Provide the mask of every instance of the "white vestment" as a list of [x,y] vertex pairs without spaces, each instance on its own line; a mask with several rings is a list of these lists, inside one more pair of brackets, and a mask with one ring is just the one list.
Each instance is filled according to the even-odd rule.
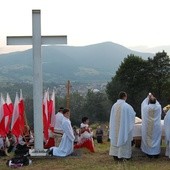
[[156,103],[157,104],[148,104],[149,99],[147,98],[142,102],[141,106],[142,120],[142,137],[141,148],[143,152],[149,155],[158,155],[160,152],[161,134],[162,132],[161,121],[161,113],[162,111],[161,106],[157,100]]
[[169,157],[170,159],[170,109],[166,114],[165,118],[164,119],[164,123],[165,135],[166,149],[165,155]]
[[74,146],[74,142],[75,138],[71,124],[70,120],[68,118],[64,117],[63,120],[62,124],[63,134],[61,142],[59,146],[60,147],[51,147],[50,150],[53,149],[53,155],[56,156],[64,157],[69,155],[73,152]]
[[109,136],[111,143],[109,155],[116,156],[119,158],[130,158],[131,156],[132,151],[131,150],[131,142],[133,139],[132,134],[135,121],[135,116],[136,114],[133,108],[123,100],[122,99],[118,99],[116,103],[112,106],[110,117],[109,130]]
[[55,121],[54,132],[57,131],[62,131],[63,130],[62,127],[62,123],[64,116],[61,112],[58,112],[55,116]]
[[88,124],[81,123],[80,126],[80,128],[85,128],[86,130],[82,133],[81,134],[79,140],[83,139],[81,138],[88,139],[89,139],[93,137],[93,132],[90,131],[89,126]]

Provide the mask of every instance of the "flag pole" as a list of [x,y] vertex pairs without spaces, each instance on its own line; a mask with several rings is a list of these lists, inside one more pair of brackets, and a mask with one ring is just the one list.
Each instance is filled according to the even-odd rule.
[[[24,113],[24,118],[25,126],[28,127],[28,123],[25,110],[25,105],[24,107],[24,111],[23,115]],[[22,89],[20,89],[20,97],[22,98],[23,102],[24,105],[24,100],[22,94]]]
[[70,109],[70,89],[71,86],[70,83],[69,79],[66,86],[67,90],[66,101],[66,108]]

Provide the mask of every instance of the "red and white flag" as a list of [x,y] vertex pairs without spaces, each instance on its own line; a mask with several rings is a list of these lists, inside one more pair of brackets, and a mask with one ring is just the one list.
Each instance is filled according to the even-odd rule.
[[3,98],[2,94],[1,93],[0,104],[0,122],[1,122],[4,116],[4,111],[3,106],[5,103],[4,99]]
[[12,117],[11,126],[11,130],[12,134],[13,134],[18,138],[21,134],[21,125],[20,127],[21,123],[20,119],[19,106],[19,102],[20,104],[19,98],[17,92],[16,95],[15,99],[13,112]]
[[24,101],[22,93],[22,91],[20,88],[20,93],[19,106],[20,119],[21,127],[21,131],[23,132],[24,131],[25,121],[26,121],[25,118],[25,108]]
[[5,125],[6,133],[10,132],[9,131],[11,120],[13,111],[13,107],[14,107],[10,97],[9,94],[10,93],[7,93],[6,104],[7,104],[7,108],[5,112],[6,113],[5,120]]
[[43,125],[44,137],[45,141],[48,141],[49,136],[48,132],[49,126],[49,121],[48,117],[49,119],[48,112],[48,91],[45,91],[44,95],[43,104]]
[[14,107],[10,97],[8,92],[7,94],[6,103],[8,106],[9,110],[12,116],[13,108]]
[[51,106],[51,114],[50,119],[51,123],[50,123],[52,128],[56,127],[55,126],[55,91],[54,88],[51,96],[50,104]]
[[49,87],[46,92],[47,92],[47,104],[48,118],[48,126],[50,126],[51,110],[52,110],[51,107],[51,101],[49,93]]
[[4,111],[5,107],[6,104],[2,95],[1,93],[0,104],[0,135],[4,137],[5,135],[6,137],[5,124],[5,115]]

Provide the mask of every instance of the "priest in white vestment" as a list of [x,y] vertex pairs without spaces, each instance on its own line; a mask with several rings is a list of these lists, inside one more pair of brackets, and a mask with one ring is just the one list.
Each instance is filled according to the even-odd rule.
[[132,133],[135,122],[135,116],[136,114],[132,106],[127,103],[126,104],[127,94],[124,92],[120,92],[119,94],[119,98],[116,103],[112,106],[111,110],[109,128],[110,148],[109,155],[113,156],[115,160],[123,158],[127,159],[131,158],[132,152],[131,143],[133,139]]
[[64,117],[62,122],[62,126],[63,134],[61,142],[59,146],[60,147],[51,147],[50,149],[50,153],[55,156],[64,157],[70,155],[73,151],[74,147],[74,143],[75,137],[73,131],[73,127],[72,129],[71,123],[69,119],[69,109],[64,109],[63,112]]
[[161,116],[162,110],[161,106],[154,96],[151,94],[149,94],[147,98],[142,102],[141,107],[142,125],[142,138],[141,147],[142,151],[148,155],[150,157],[157,157],[160,153],[160,147],[162,130],[161,123]]
[[164,123],[165,135],[166,149],[165,156],[168,156],[170,159],[170,109],[165,111],[166,113],[166,114],[164,118]]

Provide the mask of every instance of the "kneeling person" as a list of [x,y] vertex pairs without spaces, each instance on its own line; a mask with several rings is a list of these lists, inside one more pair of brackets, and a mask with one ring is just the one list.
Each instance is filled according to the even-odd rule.
[[69,109],[64,109],[63,112],[64,117],[62,123],[63,134],[61,142],[59,146],[60,147],[51,147],[50,150],[51,154],[55,156],[65,157],[66,156],[70,155],[73,151],[74,142],[75,138],[71,124],[71,121],[69,119]]

